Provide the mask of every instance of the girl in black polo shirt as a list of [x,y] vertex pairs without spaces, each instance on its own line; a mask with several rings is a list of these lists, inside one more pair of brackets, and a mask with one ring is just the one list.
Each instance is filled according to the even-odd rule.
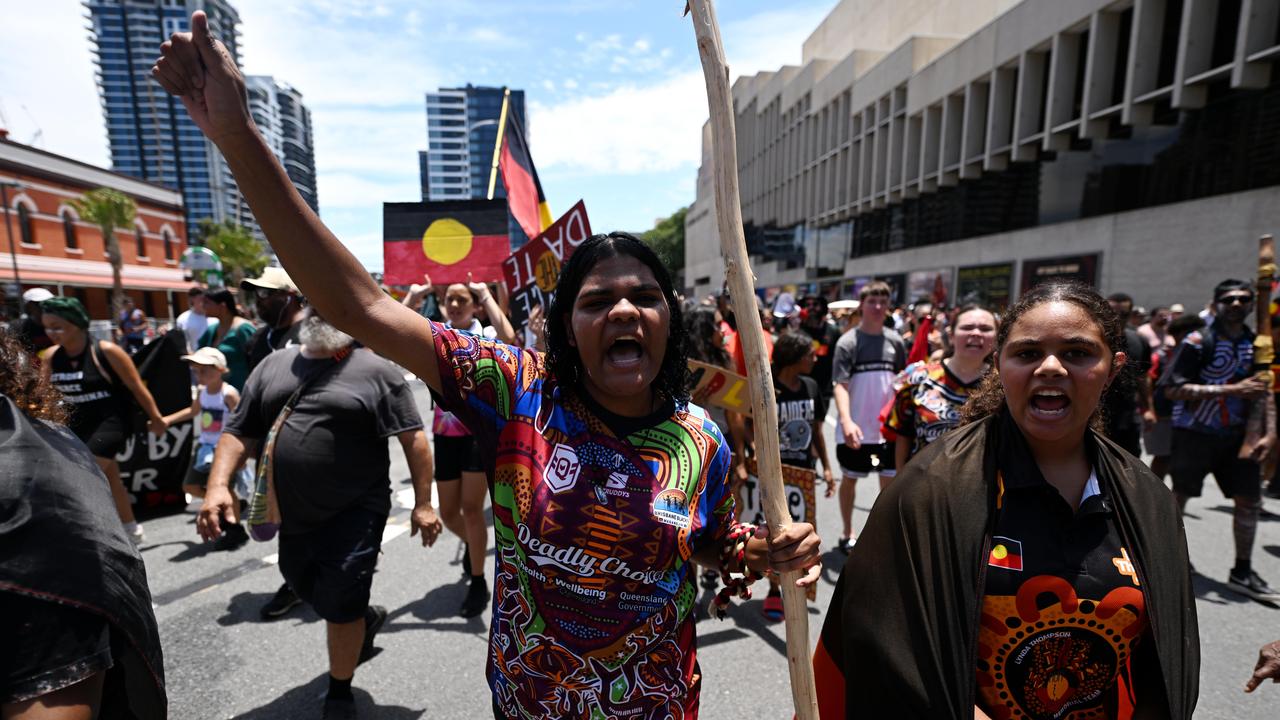
[[997,337],[996,367],[965,407],[965,426],[924,449],[876,503],[863,535],[843,571],[815,658],[822,717],[1091,718],[1191,718],[1198,690],[1198,633],[1184,537],[1176,509],[1163,485],[1140,463],[1098,433],[1100,396],[1125,362],[1120,321],[1094,289],[1074,283],[1044,285],[1027,294],[1010,312]]

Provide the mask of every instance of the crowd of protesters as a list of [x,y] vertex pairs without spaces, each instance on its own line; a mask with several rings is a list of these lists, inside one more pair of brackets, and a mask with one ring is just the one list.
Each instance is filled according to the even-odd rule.
[[[1109,717],[1191,717],[1197,702],[1200,660],[1196,608],[1181,514],[1210,472],[1233,505],[1231,588],[1257,601],[1280,602],[1251,564],[1271,439],[1247,436],[1250,419],[1275,414],[1275,389],[1255,374],[1249,317],[1257,298],[1252,283],[1224,279],[1200,316],[1176,306],[1143,311],[1123,292],[1106,297],[1078,282],[1049,282],[1025,292],[1012,307],[943,305],[941,296],[904,304],[886,282],[872,281],[834,308],[821,296],[755,298],[738,308],[725,293],[699,302],[680,299],[668,270],[649,247],[627,232],[592,236],[564,263],[554,299],[519,333],[506,316],[501,293],[483,283],[415,284],[399,299],[377,286],[293,189],[249,119],[239,70],[196,12],[191,28],[166,42],[153,74],[221,148],[283,264],[231,288],[192,288],[190,309],[174,322],[191,374],[191,405],[163,416],[129,356],[145,349],[151,324],[135,307],[121,307],[114,341],[92,338],[88,314],[77,299],[28,290],[24,317],[0,335],[0,518],[0,635],[19,641],[0,667],[3,717],[163,717],[165,700],[158,635],[137,545],[145,541],[115,461],[139,411],[152,434],[182,422],[196,422],[198,440],[182,485],[201,502],[195,525],[200,536],[231,552],[252,539],[277,542],[283,584],[261,614],[271,620],[306,602],[325,622],[329,672],[322,717],[355,717],[352,682],[389,615],[372,601],[374,572],[391,506],[391,438],[406,458],[414,497],[411,530],[431,546],[446,527],[465,542],[463,618],[491,610],[487,673],[494,717],[696,717],[700,703],[695,600],[699,566],[725,579],[717,604],[768,574],[764,614],[782,621],[779,575],[795,571],[801,588],[818,581],[822,540],[807,522],[776,529],[741,522],[736,511],[758,433],[777,433],[783,462],[821,477],[842,514],[842,533],[829,543],[847,556],[813,661],[823,717],[1063,717],[1067,710]],[[779,427],[753,428],[751,418],[690,394],[689,359],[746,374],[743,313],[759,313],[773,374]],[[880,494],[861,533],[852,526],[857,484],[875,474]],[[1280,645],[1264,645],[1246,690],[1280,676]],[[434,455],[408,379],[415,375],[432,394]],[[836,448],[827,448],[823,425],[833,406]],[[486,496],[492,506],[494,558],[482,509]],[[48,539],[75,531],[71,550]]]
[[[874,473],[886,498],[899,472],[914,468],[907,478],[940,472],[932,444],[957,443],[964,416],[996,393],[1013,405],[1013,363],[1040,364],[1024,382],[1026,420],[981,423],[988,444],[1026,436],[1031,451],[1008,449],[1000,478],[1044,472],[1043,481],[1063,492],[1037,459],[1036,422],[1081,412],[1115,445],[1094,445],[1088,482],[1062,497],[1078,515],[1105,499],[1120,503],[1127,477],[1141,493],[1153,492],[1141,479],[1171,476],[1176,508],[1183,508],[1211,472],[1232,503],[1236,559],[1228,574],[1228,586],[1259,601],[1280,600],[1250,564],[1264,487],[1258,463],[1240,455],[1248,415],[1271,390],[1252,378],[1253,335],[1245,321],[1255,300],[1251,283],[1228,279],[1217,286],[1207,312],[1197,316],[1159,307],[1148,315],[1134,312],[1131,298],[1119,292],[1105,300],[1080,286],[1053,286],[1031,293],[1013,310],[970,304],[951,309],[928,300],[896,308],[889,284],[870,282],[835,311],[818,295],[750,308],[765,319],[779,411],[779,438],[785,464],[819,471],[829,497],[837,494],[845,530],[832,544],[851,558],[831,612],[845,648],[820,647],[819,673],[849,693],[848,674],[875,677],[849,653],[889,652],[873,634],[862,639],[845,626],[866,582],[884,589],[901,580],[880,577],[857,560],[884,551],[879,502],[862,537],[877,549],[860,552],[850,510],[857,481]],[[254,465],[270,466],[276,524],[285,581],[261,614],[278,618],[305,601],[328,622],[331,708],[349,708],[354,668],[370,655],[387,610],[370,602],[378,544],[390,510],[387,438],[400,439],[416,497],[411,527],[430,545],[445,527],[466,543],[462,568],[470,589],[458,614],[473,617],[492,602],[484,571],[489,539],[483,512],[492,470],[469,431],[476,417],[435,388],[434,456],[402,372],[323,320],[282,269],[272,268],[236,290],[193,288],[191,307],[173,326],[187,348],[194,389],[190,407],[161,417],[123,346],[88,336],[89,318],[77,300],[29,290],[23,317],[8,329],[6,340],[35,372],[58,408],[55,417],[77,437],[102,473],[120,525],[103,533],[144,541],[113,459],[129,433],[128,414],[140,408],[152,433],[189,420],[199,426],[183,491],[203,501],[198,530],[219,549],[234,550],[248,541]],[[527,340],[507,319],[498,290],[477,282],[437,288],[425,281],[403,291],[399,303],[466,343],[520,348]],[[1097,322],[1097,347],[1118,347],[1092,402],[1077,387],[1032,387],[1057,371],[1069,378],[1082,351],[1045,346],[1033,323],[1041,305],[1074,307],[1084,327]],[[681,309],[685,356],[735,372],[744,364],[733,302],[725,295],[695,302],[671,296]],[[1106,553],[1125,553],[1149,575],[1169,561],[1176,567],[1164,600],[1194,635],[1194,609],[1178,605],[1185,554],[1157,561],[1135,527],[1114,519],[1100,525]],[[751,418],[711,406],[708,415],[731,452],[725,468],[728,495],[739,492],[754,450]],[[1026,479],[1000,490],[1022,521],[999,516],[995,531],[1025,538],[1057,511],[1031,503]],[[1166,629],[1147,625],[1153,640],[1124,647],[1173,688],[1199,657],[1192,651],[1172,670],[1146,654]],[[784,617],[775,577],[760,609],[772,621]],[[1265,646],[1252,685],[1275,674],[1274,646]],[[837,447],[827,448],[822,424],[833,404]],[[1140,518],[1143,527],[1177,527],[1177,521],[1164,516]],[[245,372],[237,389],[229,353],[239,353]],[[1157,706],[1176,709],[1189,700],[1166,693]],[[528,336],[537,352],[548,341],[545,327]],[[985,591],[1016,595],[1020,588],[994,585],[989,575]],[[954,628],[938,627],[936,642],[956,641]],[[430,502],[433,478],[440,498],[439,517]],[[978,708],[997,706],[996,698],[979,694]],[[1038,321],[1043,325],[1071,325],[1069,317]],[[829,710],[832,685],[825,685],[824,716]],[[968,460],[950,456],[948,473]],[[1100,452],[1124,449],[1104,464]],[[998,405],[987,410],[994,417],[1011,412]],[[905,687],[931,703],[930,691]],[[1144,605],[1130,608],[1136,618],[1149,610]],[[1105,595],[1107,587],[1075,589]]]

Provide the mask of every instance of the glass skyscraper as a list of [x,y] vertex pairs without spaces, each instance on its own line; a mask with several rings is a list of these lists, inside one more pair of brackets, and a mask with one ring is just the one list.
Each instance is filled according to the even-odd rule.
[[[308,205],[318,213],[318,203],[313,139],[310,112],[302,102],[302,93],[270,76],[247,76],[246,84],[250,113],[268,145],[281,161],[290,179]],[[246,204],[241,213],[250,215]]]
[[191,13],[201,9],[208,15],[211,32],[225,44],[234,59],[239,57],[238,14],[225,0],[85,0],[96,42],[97,80],[106,121],[113,168],[118,172],[177,189],[183,194],[188,238],[195,238],[198,221],[206,217],[219,221],[229,219],[257,229],[251,215],[244,218],[240,194],[222,155],[201,133],[178,100],[169,95],[151,78],[150,71],[163,41],[173,32],[187,31]]
[[[478,87],[469,84],[461,88],[444,88],[426,95],[428,134],[428,150],[419,154],[421,190],[423,201],[474,199],[487,197],[504,91],[502,87]],[[527,133],[524,91],[511,89],[508,113],[516,118]],[[518,224],[513,220],[509,223],[513,247],[519,247],[528,241]],[[495,185],[494,198],[505,198],[505,190],[499,177]]]
[[[428,149],[419,160],[424,200],[451,200],[486,197],[504,92],[504,88],[467,86],[463,88],[443,88],[426,96],[426,106],[428,125]],[[526,129],[524,94],[523,90],[511,90],[509,110]],[[495,197],[506,197],[500,181],[496,186]]]

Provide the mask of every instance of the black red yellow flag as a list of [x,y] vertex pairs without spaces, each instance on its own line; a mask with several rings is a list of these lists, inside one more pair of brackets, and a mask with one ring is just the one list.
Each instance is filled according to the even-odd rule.
[[531,156],[524,132],[517,117],[509,112],[506,117],[506,126],[503,133],[499,167],[506,190],[510,212],[529,238],[535,238],[552,224],[551,214]]
[[469,272],[479,282],[499,281],[503,278],[502,263],[510,254],[507,207],[503,200],[462,200],[441,202],[384,203],[384,282],[389,285],[405,285],[422,282],[423,273],[428,273],[435,285],[466,281]]

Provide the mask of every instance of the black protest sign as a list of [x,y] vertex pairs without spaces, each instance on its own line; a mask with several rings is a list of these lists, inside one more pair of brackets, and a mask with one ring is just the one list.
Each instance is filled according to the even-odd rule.
[[[157,437],[146,431],[146,420],[135,406],[134,432],[115,459],[119,462],[122,482],[130,494],[135,513],[141,518],[180,512],[186,505],[182,487],[193,446],[193,424],[189,422],[174,424],[163,436]],[[180,357],[186,353],[185,337],[181,331],[173,331],[143,347],[133,358],[143,380],[162,414],[169,414],[190,406],[192,401],[190,369]]]

